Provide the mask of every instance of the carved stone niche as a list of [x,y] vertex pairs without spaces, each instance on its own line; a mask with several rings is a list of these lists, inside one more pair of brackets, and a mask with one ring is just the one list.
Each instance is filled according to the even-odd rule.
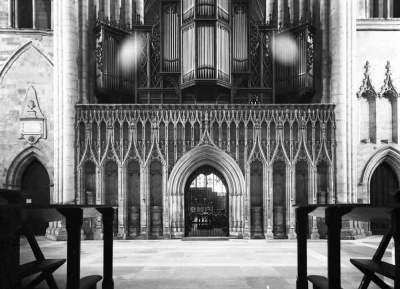
[[47,124],[46,119],[43,114],[40,108],[37,95],[35,90],[32,85],[27,91],[26,96],[26,102],[23,109],[20,119],[20,139],[24,139],[31,145],[35,144],[40,138],[47,139]]

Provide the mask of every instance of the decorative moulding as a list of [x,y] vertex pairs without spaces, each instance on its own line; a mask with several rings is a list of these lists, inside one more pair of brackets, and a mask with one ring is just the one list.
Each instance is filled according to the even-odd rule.
[[399,95],[394,85],[393,84],[391,77],[391,66],[389,61],[387,61],[385,77],[384,84],[381,88],[381,92],[380,90],[379,95],[381,97],[386,96],[393,97],[397,98]]
[[397,19],[389,18],[390,19],[382,18],[372,18],[368,19],[357,19],[356,22],[356,29],[359,31],[400,31],[400,19],[396,18]]
[[26,102],[23,109],[20,119],[20,139],[24,139],[31,145],[35,144],[40,138],[47,139],[47,125],[46,119],[41,111],[37,96],[35,89],[31,86],[27,91],[26,96]]
[[367,99],[372,98],[370,97],[376,98],[378,95],[375,90],[375,89],[371,82],[370,73],[370,68],[369,61],[367,61],[364,67],[365,69],[363,82],[358,92],[357,91],[357,96],[358,98],[362,97],[366,97]]

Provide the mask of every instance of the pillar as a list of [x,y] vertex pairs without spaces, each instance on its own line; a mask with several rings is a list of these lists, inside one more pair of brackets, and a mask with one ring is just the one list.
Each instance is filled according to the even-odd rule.
[[55,191],[58,192],[58,203],[75,203],[76,170],[75,157],[75,106],[79,100],[79,94],[78,90],[79,86],[78,67],[77,59],[79,59],[79,33],[80,29],[79,25],[79,18],[78,1],[54,1],[54,8],[55,12],[54,19],[55,28],[54,33],[54,79],[55,93],[54,108],[56,117],[54,130],[55,134]]
[[169,212],[170,210],[169,206],[170,204],[169,197],[167,193],[168,175],[168,166],[163,165],[162,184],[163,184],[162,191],[163,203],[162,201],[163,211],[163,236],[166,238],[170,239],[171,237],[170,216]]
[[287,218],[286,225],[287,223],[287,228],[286,232],[287,232],[288,239],[296,239],[297,237],[295,229],[295,208],[294,210],[293,206],[295,203],[295,166],[287,166],[287,169],[288,175],[286,179],[287,185],[287,198],[286,200],[287,212],[286,214]]
[[336,163],[337,167],[336,178],[336,183],[337,201],[340,203],[347,203],[347,160],[347,133],[346,129],[347,115],[347,99],[346,90],[347,62],[346,64],[347,27],[346,18],[347,14],[345,1],[337,0],[331,1],[329,27],[330,25],[330,31],[331,62],[330,97],[330,101],[336,105],[335,113],[336,119],[336,138],[337,142],[336,153]]
[[274,219],[273,210],[273,167],[271,166],[267,166],[267,172],[266,170],[267,179],[266,183],[268,184],[268,188],[267,193],[268,191],[267,204],[268,209],[267,214],[267,222],[268,222],[266,234],[266,240],[270,240],[274,239],[273,228]]
[[141,167],[140,182],[140,224],[141,228],[140,237],[144,239],[148,239],[149,238],[150,228],[149,226],[150,222],[149,205],[148,205],[150,201],[149,190],[149,169],[146,165],[146,167]]
[[119,174],[118,183],[118,236],[117,234],[118,239],[126,239],[128,235],[128,209],[127,184],[127,171],[126,167],[119,167],[118,170],[118,176]]
[[[331,1],[329,26],[331,55],[330,101],[336,104],[335,114],[336,120],[336,203],[353,203],[356,196],[355,169],[355,149],[353,137],[353,122],[355,118],[353,111],[355,92],[353,85],[353,74],[354,50],[355,18],[353,6],[353,1],[347,1],[336,0]],[[343,222],[342,227],[342,238],[353,239],[356,233],[351,222]]]
[[[54,110],[55,114],[54,127],[54,189],[53,202],[60,204],[76,204],[76,198],[77,180],[76,169],[75,146],[75,106],[79,101],[79,84],[78,65],[77,60],[81,57],[80,52],[82,45],[79,45],[80,30],[79,1],[53,1],[52,6],[53,6],[54,32],[53,36],[54,56]],[[66,236],[65,224],[59,223],[56,229],[49,238],[57,240],[65,240]]]

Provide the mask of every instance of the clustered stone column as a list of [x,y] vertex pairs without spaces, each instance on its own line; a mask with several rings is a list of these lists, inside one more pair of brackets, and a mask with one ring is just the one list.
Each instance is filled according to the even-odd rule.
[[[79,101],[79,90],[78,61],[80,56],[79,52],[81,47],[79,41],[80,32],[79,1],[54,1],[53,17],[54,19],[54,37],[53,41],[54,47],[54,113],[55,117],[54,124],[54,145],[55,149],[54,162],[54,203],[65,204],[75,204],[76,200],[75,191],[76,182],[75,139],[75,106]],[[51,239],[62,240],[66,240],[66,230],[64,226],[61,222],[53,222],[49,227],[47,237]]]
[[[354,159],[355,148],[352,144],[353,128],[353,102],[352,98],[355,97],[355,91],[352,86],[354,53],[354,33],[356,33],[354,21],[355,18],[353,6],[353,1],[332,0],[330,3],[329,37],[331,62],[330,91],[329,101],[336,104],[336,165],[336,203],[350,203],[354,202],[355,196],[355,172],[352,163]],[[350,238],[354,238],[355,232],[352,222],[344,222],[342,228],[342,237]],[[327,201],[333,201],[332,197]]]

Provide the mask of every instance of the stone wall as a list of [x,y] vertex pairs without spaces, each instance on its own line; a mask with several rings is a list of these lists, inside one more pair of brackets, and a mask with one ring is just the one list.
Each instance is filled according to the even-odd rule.
[[[388,90],[392,90],[394,94],[400,91],[395,88],[400,86],[400,54],[397,48],[400,37],[400,23],[399,19],[378,20],[372,19],[357,20],[357,42],[355,86],[359,95],[355,92],[351,97],[356,98],[358,104],[354,112],[356,116],[357,136],[355,140],[357,144],[357,198],[369,202],[369,179],[373,174],[376,163],[386,159],[393,168],[399,178],[400,161],[398,152],[400,151],[398,124],[400,120],[398,112],[398,101],[391,101],[384,95]],[[370,97],[360,95],[367,90],[371,90]],[[365,68],[368,61],[369,68]],[[392,84],[388,83],[389,77]],[[362,83],[368,80],[370,83]]]
[[[0,43],[2,44],[0,52],[0,101],[1,105],[0,124],[0,187],[19,185],[16,181],[23,172],[16,167],[12,173],[8,170],[13,167],[13,161],[28,151],[34,151],[41,155],[40,160],[46,168],[52,181],[53,175],[53,131],[54,123],[53,100],[53,88],[52,37],[51,33],[32,32],[18,33],[14,30],[3,30],[0,34]],[[47,137],[32,145],[25,139],[21,139],[20,126],[20,118],[24,116],[28,102],[27,92],[29,88],[37,95],[36,106],[39,106],[46,120]],[[18,160],[23,163],[22,159]]]

